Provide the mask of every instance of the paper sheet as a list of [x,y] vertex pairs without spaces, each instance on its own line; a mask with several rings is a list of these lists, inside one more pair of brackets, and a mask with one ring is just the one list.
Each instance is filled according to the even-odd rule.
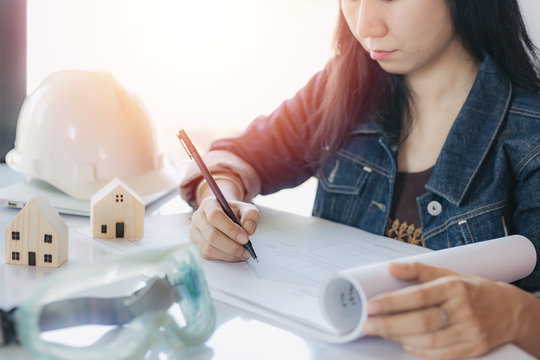
[[[386,262],[394,260],[420,261],[502,281],[512,281],[527,275],[533,269],[536,262],[536,253],[531,242],[521,237],[525,241],[505,238],[500,242],[484,242],[435,252],[416,245],[412,245],[369,233],[355,228],[313,217],[303,217],[261,207],[261,222],[251,240],[260,262],[231,263],[216,261],[203,261],[205,275],[213,297],[227,303],[264,316],[272,322],[279,324],[299,333],[316,339],[334,343],[348,342],[362,336],[361,325],[365,317],[364,302],[374,295],[409,285],[393,279],[386,270]],[[76,230],[88,238],[117,253],[133,251],[151,247],[169,245],[188,241],[189,214],[145,218],[145,238],[140,240],[126,239],[101,240],[91,239],[90,227]],[[354,295],[360,306],[343,316],[351,322],[343,324],[340,318],[340,294]],[[333,279],[344,279],[336,289],[328,287]],[[326,296],[334,297],[334,303],[327,298],[325,303],[322,299]],[[356,293],[350,292],[353,287]],[[497,269],[505,270],[497,273]]]
[[[213,296],[217,299],[244,308],[250,307],[251,311],[265,316],[280,323],[288,320],[293,325],[303,323],[320,329],[329,330],[318,307],[319,290],[323,281],[338,270],[431,251],[424,248],[381,237],[352,227],[313,217],[305,217],[261,207],[261,221],[257,230],[251,239],[260,262],[229,263],[216,261],[203,261],[206,278]],[[145,217],[144,239],[92,239],[90,226],[73,229],[89,241],[115,253],[129,252],[157,246],[163,246],[189,241],[189,232],[190,214]]]
[[[304,217],[261,208],[261,222],[251,241],[259,259],[259,263],[252,261],[236,264],[206,261],[204,266],[208,283],[215,298],[239,307],[247,307],[251,311],[265,316],[309,336],[328,341],[336,341],[326,337],[331,331],[319,308],[318,301],[320,288],[324,281],[339,270],[361,265],[371,264],[394,259],[409,255],[431,252],[431,250],[369,233],[355,228],[313,217]],[[318,329],[311,332],[310,328]]]
[[[260,228],[251,240],[259,258],[259,265],[251,260],[247,263],[234,264],[219,262],[205,262],[206,275],[214,297],[228,303],[262,315],[303,335],[331,343],[345,343],[362,336],[361,326],[366,317],[365,302],[374,295],[398,289],[411,284],[394,279],[387,271],[388,261],[417,261],[485,277],[493,280],[510,282],[526,276],[533,270],[536,263],[536,253],[531,241],[518,235],[439,251],[433,251],[362,231],[358,229],[315,218],[300,217],[267,210],[263,210]],[[347,301],[347,310],[343,304]]]
[[[480,276],[495,281],[511,282],[522,278],[530,274],[534,269],[537,260],[534,245],[525,237],[517,235],[501,238],[402,258],[397,261],[402,262],[418,262],[428,265],[438,266],[459,272]],[[363,335],[361,327],[363,322],[367,317],[365,304],[368,299],[379,294],[400,289],[410,285],[410,283],[395,279],[388,273],[387,266],[388,262],[384,262],[365,266],[342,270],[324,284],[321,289],[320,306],[325,318],[341,336],[337,338],[331,338],[337,342],[349,342]]]

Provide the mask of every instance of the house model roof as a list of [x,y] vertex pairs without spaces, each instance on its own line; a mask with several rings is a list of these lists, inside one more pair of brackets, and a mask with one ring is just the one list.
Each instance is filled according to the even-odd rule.
[[64,230],[68,227],[51,203],[43,194],[39,194],[28,201],[25,207],[33,205],[37,207],[41,213],[50,224],[52,226],[59,232]]
[[108,195],[115,189],[118,187],[121,187],[128,192],[138,201],[142,204],[144,204],[143,200],[137,193],[118,178],[114,178],[101,189],[97,192],[91,197],[91,206],[93,206],[99,202]]

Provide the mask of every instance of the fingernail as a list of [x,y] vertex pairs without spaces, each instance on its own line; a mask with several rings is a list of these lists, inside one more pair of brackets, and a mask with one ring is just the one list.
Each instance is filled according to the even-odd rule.
[[248,260],[252,257],[251,256],[247,250],[244,250],[243,254],[242,255],[242,259],[247,261]]
[[241,233],[236,236],[237,243],[238,242],[242,244],[246,244],[249,240],[246,234]]
[[366,334],[376,334],[377,332],[377,325],[375,321],[370,320],[366,320],[364,323],[363,328],[363,332]]
[[250,234],[254,234],[253,233],[255,230],[256,225],[255,224],[253,221],[247,220],[244,225],[244,229]]
[[409,344],[405,344],[404,346],[403,344],[403,349],[408,352],[411,352],[415,350],[415,347]]

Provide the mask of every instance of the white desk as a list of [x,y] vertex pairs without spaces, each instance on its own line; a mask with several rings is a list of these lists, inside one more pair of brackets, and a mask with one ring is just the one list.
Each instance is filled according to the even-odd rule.
[[[146,359],[178,359],[183,357],[195,360],[202,359],[293,359],[297,360],[310,359],[420,359],[401,350],[400,345],[378,338],[365,338],[346,345],[330,345],[304,338],[273,325],[264,319],[232,306],[216,301],[217,325],[214,333],[205,345],[191,351],[188,355],[174,352],[164,343],[158,341],[147,354]],[[55,269],[48,269],[4,264],[4,230],[19,211],[0,206],[0,234],[2,238],[0,249],[0,306],[5,309],[23,301],[34,285]],[[259,204],[270,207],[278,207],[282,204],[302,204],[293,208],[287,207],[288,212],[292,210],[303,215],[309,215],[311,204],[305,204],[304,200],[312,196],[315,183],[306,183],[299,191],[287,190],[265,198],[256,199]],[[71,241],[69,252],[69,261],[63,267],[87,263],[111,255],[104,252],[102,247]],[[186,212],[191,210],[176,196],[149,208],[148,216]],[[482,358],[497,360],[535,359],[513,345],[507,345]],[[32,359],[31,355],[20,346],[11,346],[0,349],[0,359]],[[5,164],[0,164],[0,187],[24,178],[20,175],[12,172]],[[62,216],[69,226],[82,226],[89,223],[89,218],[73,216]]]

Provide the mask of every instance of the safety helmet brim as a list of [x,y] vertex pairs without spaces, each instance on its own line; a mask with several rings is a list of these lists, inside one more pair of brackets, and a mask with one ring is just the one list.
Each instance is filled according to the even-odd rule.
[[[69,181],[59,181],[58,178],[48,178],[47,173],[41,173],[39,167],[39,162],[34,159],[29,159],[19,152],[14,148],[7,153],[6,158],[6,163],[12,169],[25,175],[27,181],[36,178],[47,182],[56,188],[74,198],[84,200],[88,200],[112,179],[93,180],[88,182],[82,181],[75,182]],[[170,159],[161,153],[162,163],[160,167],[149,172],[144,173],[140,175],[127,178],[120,178],[123,182],[135,191],[139,196],[144,197],[158,193],[168,191],[175,187],[179,186],[181,180],[178,169],[172,165]]]

